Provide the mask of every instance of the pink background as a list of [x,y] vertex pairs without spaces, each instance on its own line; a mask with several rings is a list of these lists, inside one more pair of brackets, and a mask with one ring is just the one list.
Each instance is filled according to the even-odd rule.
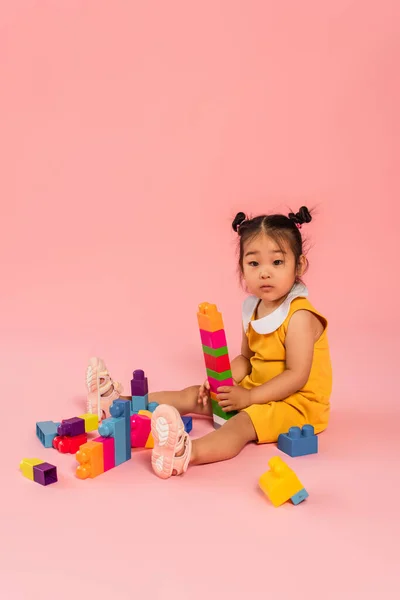
[[[399,598],[398,552],[399,396],[396,384],[399,329],[397,314],[399,205],[400,6],[398,1],[320,0],[167,2],[21,0],[0,2],[0,177],[2,290],[0,300],[3,415],[0,535],[0,593],[8,599],[85,597],[128,599],[135,597],[163,598],[248,597]],[[133,368],[145,368],[152,390],[200,382],[205,375],[195,314],[199,301],[215,301],[223,312],[231,355],[239,350],[241,290],[236,277],[235,237],[229,226],[238,209],[252,214],[297,208],[304,203],[318,208],[314,223],[303,229],[310,242],[308,283],[313,303],[328,317],[335,378],[331,427],[320,438],[320,455],[288,460],[311,495],[305,504],[274,509],[256,487],[276,446],[248,447],[236,461],[193,469],[184,477],[162,482],[150,473],[148,451],[137,451],[132,461],[90,482],[74,478],[74,458],[42,448],[33,431],[36,420],[67,418],[83,412],[85,363],[90,355],[104,356],[114,377],[127,385]],[[37,456],[57,465],[61,482],[46,489],[23,478],[17,469],[21,457]],[[194,436],[210,431],[209,423],[195,420]]]

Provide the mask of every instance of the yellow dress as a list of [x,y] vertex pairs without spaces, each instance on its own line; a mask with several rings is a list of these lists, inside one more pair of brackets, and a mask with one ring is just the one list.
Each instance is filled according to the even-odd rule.
[[249,414],[256,431],[259,443],[276,442],[280,433],[287,432],[290,427],[295,426],[301,427],[305,424],[313,425],[317,434],[328,426],[330,407],[329,401],[332,387],[332,373],[327,333],[327,321],[311,304],[307,299],[307,288],[301,284],[296,284],[285,302],[273,313],[261,319],[254,318],[259,300],[253,296],[245,300],[243,312],[243,322],[250,349],[255,353],[250,362],[253,370],[239,383],[247,390],[267,382],[285,370],[285,339],[289,322],[293,314],[299,310],[308,310],[319,318],[324,327],[323,332],[315,344],[312,366],[308,381],[298,392],[283,400],[253,405],[243,410]]

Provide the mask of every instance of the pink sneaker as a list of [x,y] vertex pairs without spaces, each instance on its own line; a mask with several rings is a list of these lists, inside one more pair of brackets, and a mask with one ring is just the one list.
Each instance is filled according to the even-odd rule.
[[87,412],[91,414],[97,414],[100,420],[109,416],[109,407],[115,399],[118,399],[122,393],[123,389],[120,383],[114,382],[110,376],[106,366],[103,360],[96,357],[89,359],[89,364],[86,371],[86,383],[88,392],[87,399]]
[[191,454],[192,443],[190,437],[185,431],[183,422],[177,409],[168,405],[159,405],[153,413],[151,426],[154,440],[154,448],[152,452],[152,467],[156,475],[161,478],[166,479],[173,475],[178,475],[183,474],[187,470]]

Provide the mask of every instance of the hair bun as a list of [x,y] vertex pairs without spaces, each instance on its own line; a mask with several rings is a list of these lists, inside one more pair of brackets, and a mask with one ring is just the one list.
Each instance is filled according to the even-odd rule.
[[240,212],[238,213],[237,213],[232,223],[232,227],[235,232],[238,232],[240,225],[246,220],[246,216],[245,213],[241,212]]
[[296,214],[294,213],[289,213],[288,218],[293,221],[294,221],[295,224],[303,225],[302,224],[311,222],[312,218],[308,208],[304,206],[302,206]]

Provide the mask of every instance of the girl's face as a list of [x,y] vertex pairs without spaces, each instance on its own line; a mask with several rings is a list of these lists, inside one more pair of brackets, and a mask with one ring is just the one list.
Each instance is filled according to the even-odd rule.
[[249,293],[261,299],[267,304],[274,303],[287,295],[293,286],[297,277],[301,277],[305,269],[306,261],[304,256],[300,257],[299,265],[296,267],[294,255],[286,241],[282,244],[282,248],[270,237],[263,233],[245,243],[243,255],[243,275]]

